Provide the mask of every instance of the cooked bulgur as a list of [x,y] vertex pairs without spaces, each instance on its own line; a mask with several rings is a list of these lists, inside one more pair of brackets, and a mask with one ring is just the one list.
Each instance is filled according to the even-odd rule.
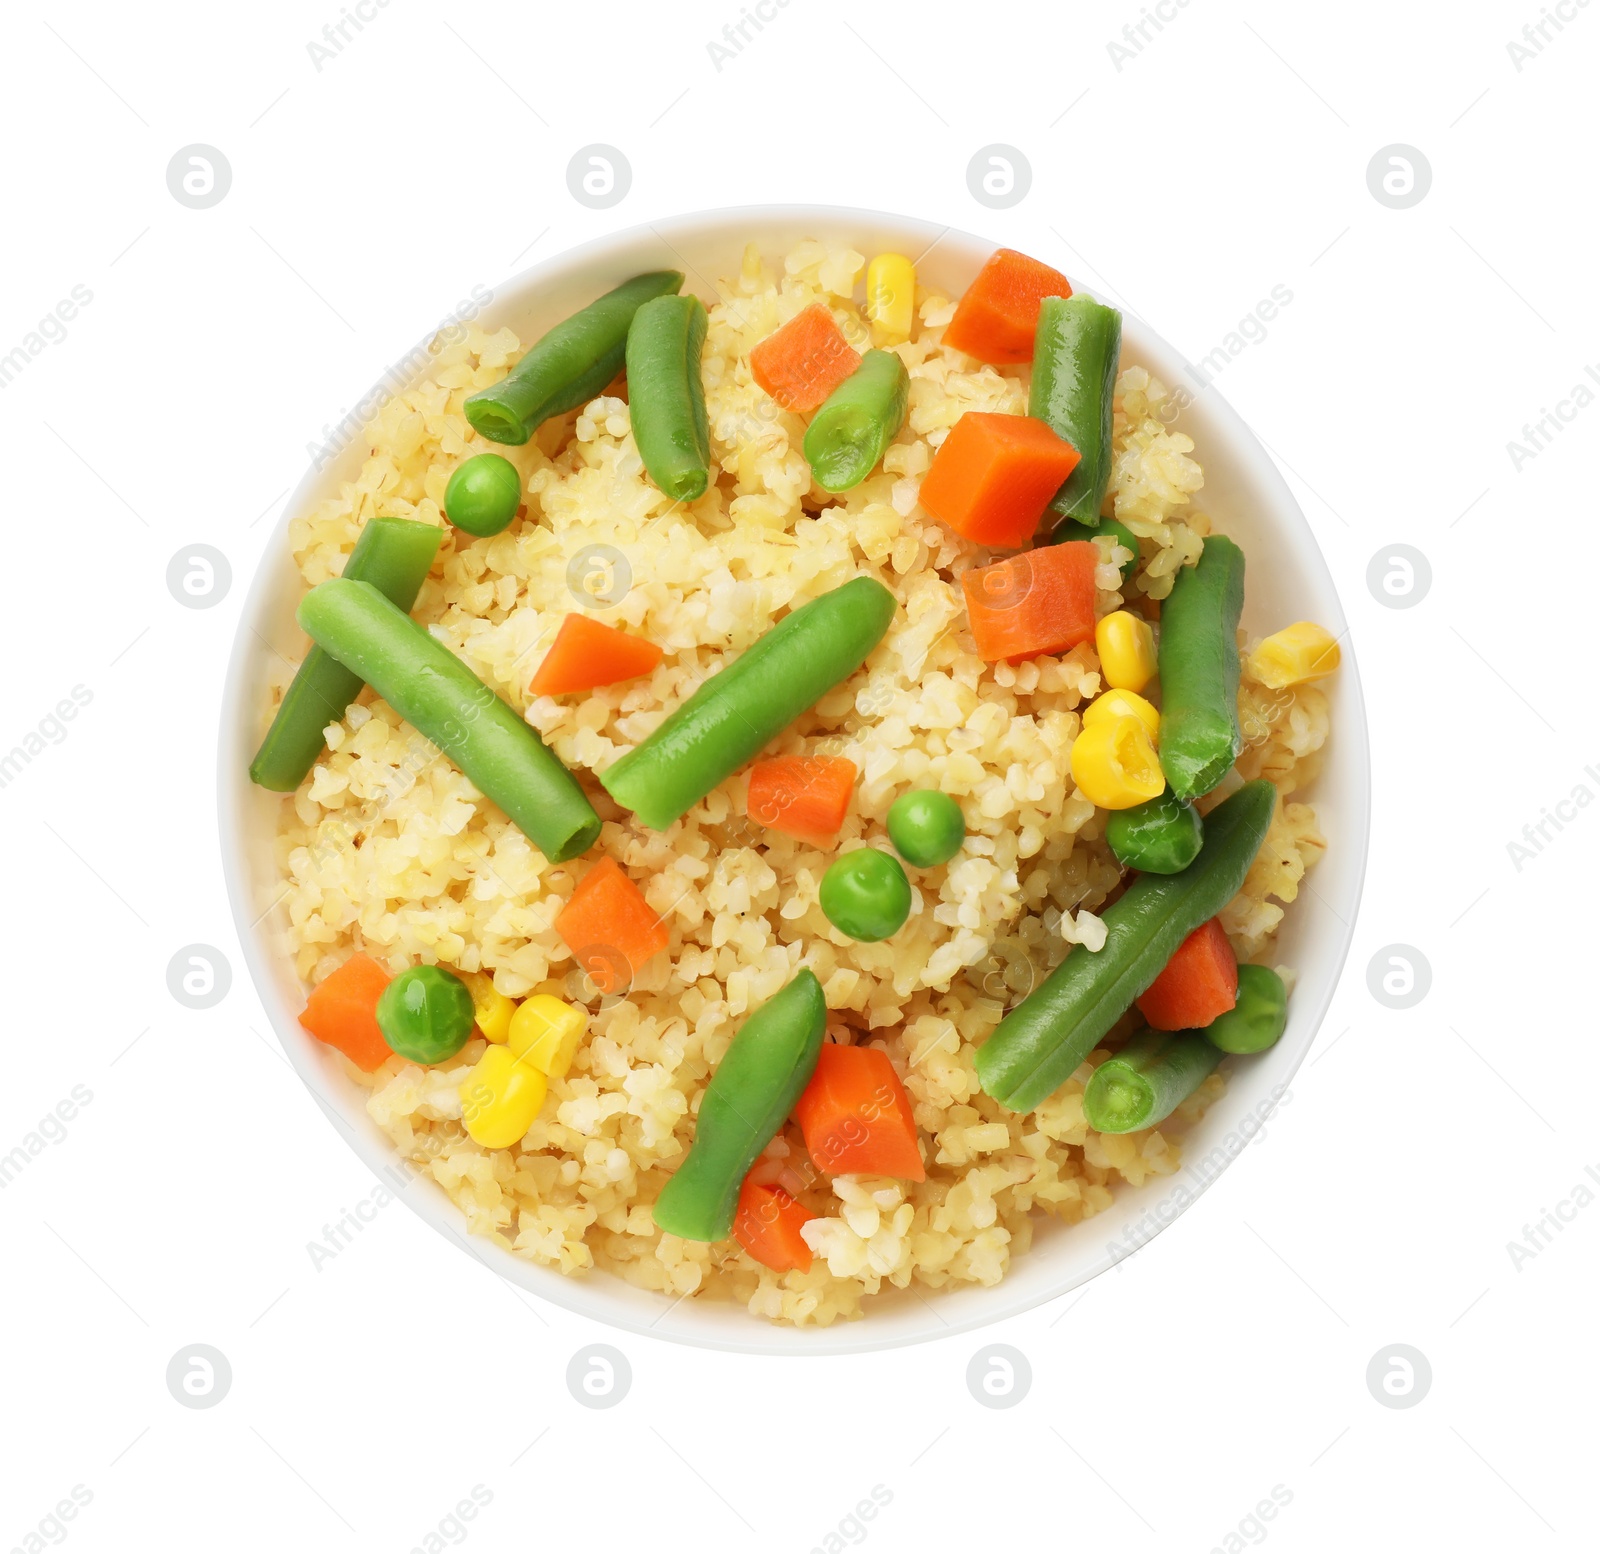
[[[671,929],[671,942],[620,999],[595,995],[552,926],[577,877],[571,866],[551,865],[461,773],[368,691],[327,734],[330,752],[284,808],[278,849],[287,882],[287,944],[301,978],[315,984],[358,949],[397,971],[420,960],[490,974],[505,995],[589,996],[591,1036],[518,1148],[488,1151],[465,1134],[457,1088],[483,1041],[430,1069],[393,1057],[372,1075],[346,1065],[396,1149],[434,1175],[480,1235],[572,1274],[598,1269],[664,1294],[739,1299],[757,1316],[817,1325],[855,1316],[882,1286],[994,1284],[1030,1242],[1035,1212],[1077,1222],[1109,1206],[1115,1185],[1175,1171],[1181,1133],[1223,1089],[1216,1074],[1162,1128],[1112,1137],[1087,1130],[1080,1099],[1092,1062],[1034,1113],[1014,1114],[980,1092],[972,1055],[1014,1001],[1078,942],[1096,950],[1105,934],[1097,915],[1122,878],[1097,812],[1068,775],[1080,708],[1101,689],[1094,643],[1018,665],[984,663],[966,627],[959,573],[990,558],[918,507],[919,478],[964,410],[1026,411],[1028,370],[980,366],[940,342],[953,302],[919,286],[915,339],[898,349],[910,372],[910,415],[876,474],[837,499],[812,487],[799,418],[780,409],[751,379],[750,348],[807,305],[823,301],[853,343],[867,336],[857,303],[864,255],[805,242],[772,271],[753,245],[712,308],[703,362],[715,482],[693,505],[676,507],[646,479],[623,399],[607,393],[503,452],[525,477],[526,511],[504,534],[482,540],[452,529],[413,613],[531,723],[583,782],[605,823],[599,848],[623,864]],[[862,773],[840,846],[881,833],[891,801],[912,787],[940,787],[962,804],[968,840],[949,865],[915,872],[912,917],[890,941],[853,943],[828,925],[817,899],[828,855],[744,820],[743,776],[730,778],[664,833],[632,824],[591,777],[634,746],[715,669],[750,646],[778,615],[861,574],[880,579],[903,607],[869,662],[780,738],[777,751],[843,753]],[[742,1021],[805,962],[823,982],[832,1028],[885,1049],[909,1092],[924,1139],[927,1181],[841,1176],[805,1191],[812,1271],[771,1272],[731,1242],[708,1246],[660,1233],[649,1207],[692,1139],[697,1098]],[[460,410],[465,395],[502,377],[524,348],[511,331],[470,328],[435,353],[423,381],[384,404],[366,432],[369,453],[358,479],[290,526],[295,556],[308,586],[339,573],[363,524],[382,513],[442,524],[445,483],[463,458],[484,448]],[[1109,541],[1096,576],[1102,610],[1164,598],[1211,526],[1194,502],[1203,478],[1166,387],[1137,366],[1117,378],[1111,509],[1141,540],[1142,562],[1124,597]],[[1269,960],[1282,909],[1325,847],[1311,807],[1287,800],[1313,777],[1328,728],[1326,699],[1314,685],[1274,691],[1245,678],[1240,697],[1247,750],[1213,803],[1246,777],[1268,776],[1282,796],[1266,845],[1223,920],[1240,959]],[[528,678],[564,615],[579,606],[666,649],[653,675],[576,697],[528,699]],[[768,1146],[773,1157],[804,1152],[792,1124]]]

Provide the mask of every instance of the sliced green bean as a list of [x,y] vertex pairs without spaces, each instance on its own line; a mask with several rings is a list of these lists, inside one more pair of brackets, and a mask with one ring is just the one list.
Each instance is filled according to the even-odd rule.
[[751,758],[829,690],[857,670],[884,635],[897,605],[891,592],[872,578],[859,577],[799,607],[755,642],[745,653],[704,683],[642,743],[602,772],[599,780],[616,801],[650,827],[662,831]]
[[1113,463],[1113,396],[1120,354],[1121,313],[1081,293],[1066,298],[1048,297],[1043,300],[1036,329],[1028,414],[1044,421],[1079,452],[1080,460],[1049,504],[1053,512],[1092,527],[1097,526]]
[[495,802],[551,862],[563,861],[585,851],[598,837],[601,822],[577,782],[528,724],[439,641],[368,583],[337,579],[318,584],[300,603],[297,619],[314,640],[368,684],[408,722],[449,757],[482,793]]
[[586,403],[605,388],[623,367],[628,330],[637,308],[650,299],[678,291],[684,278],[681,272],[666,270],[635,276],[547,331],[525,354],[506,378],[468,397],[462,406],[469,422],[483,437],[505,444],[525,444],[543,421]]
[[1272,783],[1258,779],[1244,785],[1206,817],[1204,845],[1195,861],[1180,874],[1139,876],[1102,915],[1107,941],[1098,953],[1076,946],[1046,979],[1005,1017],[976,1055],[976,1068],[984,1091],[1014,1111],[1030,1111],[1071,1076],[1097,1043],[1156,978],[1187,935],[1221,911],[1239,890],[1271,822],[1277,795]]
[[1109,814],[1106,826],[1106,840],[1118,862],[1143,873],[1171,875],[1186,869],[1198,855],[1203,842],[1203,823],[1196,807],[1168,791],[1146,802]]
[[695,296],[665,295],[643,303],[635,313],[627,334],[626,357],[630,419],[635,442],[646,470],[659,489],[676,501],[693,501],[703,495],[709,483],[710,441],[701,370],[701,359],[708,319],[703,303]]
[[813,971],[803,967],[790,982],[756,1011],[737,1032],[703,1092],[693,1144],[686,1159],[663,1188],[652,1210],[655,1223],[665,1232],[686,1239],[713,1242],[729,1237],[741,1184],[759,1154],[783,1125],[815,1069],[825,1030],[827,1001]]
[[1208,1041],[1223,1052],[1234,1054],[1250,1054],[1269,1049],[1282,1035],[1287,1025],[1287,990],[1281,977],[1269,967],[1243,963],[1238,968],[1238,988],[1234,1008],[1217,1017],[1203,1032]]
[[904,422],[908,406],[909,375],[898,353],[872,348],[862,358],[859,366],[818,409],[805,434],[803,449],[817,484],[833,494],[855,487],[872,472]]
[[1198,1032],[1165,1033],[1144,1029],[1095,1070],[1083,1095],[1083,1111],[1090,1128],[1102,1133],[1121,1134],[1149,1128],[1160,1123],[1198,1088],[1220,1061],[1222,1053]]
[[[299,786],[325,747],[324,730],[343,716],[362,688],[362,679],[318,646],[313,644],[296,673],[248,770],[252,781],[273,791],[292,792]],[[438,526],[394,517],[379,517],[366,523],[342,571],[345,578],[372,584],[403,612],[409,612],[426,577],[445,531]]]
[[1228,538],[1214,534],[1204,540],[1201,558],[1195,566],[1180,568],[1162,610],[1157,662],[1163,702],[1158,754],[1171,791],[1182,800],[1200,797],[1219,784],[1243,748],[1237,707],[1240,676],[1237,630],[1243,604],[1245,563],[1241,549]]

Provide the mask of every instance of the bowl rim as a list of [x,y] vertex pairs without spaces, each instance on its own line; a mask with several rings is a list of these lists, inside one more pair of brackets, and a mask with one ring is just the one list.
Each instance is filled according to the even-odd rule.
[[[575,1314],[640,1336],[728,1352],[779,1355],[833,1355],[872,1352],[947,1337],[1017,1317],[1104,1274],[1169,1228],[1243,1152],[1243,1145],[1177,1203],[1127,1252],[1106,1244],[1098,1256],[1044,1287],[1024,1286],[1012,1270],[997,1285],[937,1293],[924,1304],[936,1319],[889,1323],[873,1297],[858,1320],[801,1328],[756,1319],[735,1301],[693,1302],[696,1312],[716,1311],[715,1321],[679,1328],[662,1323],[683,1301],[638,1289],[598,1268],[576,1278],[468,1234],[462,1213],[437,1185],[422,1196],[410,1190],[421,1178],[374,1126],[364,1131],[339,1114],[339,1101],[322,1093],[313,1043],[279,993],[272,952],[248,891],[242,810],[250,784],[236,766],[238,722],[252,714],[245,704],[250,664],[262,649],[255,630],[274,591],[273,555],[285,553],[288,525],[327,481],[338,456],[312,463],[284,501],[258,559],[241,607],[218,709],[217,773],[218,829],[224,880],[243,959],[274,1033],[295,1073],[362,1161],[379,1178],[401,1186],[399,1194],[422,1219],[508,1282]],[[814,224],[820,231],[878,226],[932,237],[923,255],[947,240],[991,251],[1000,244],[960,228],[880,210],[798,202],[709,208],[607,232],[525,267],[493,288],[488,310],[514,303],[542,282],[653,237],[676,251],[672,239],[738,223],[760,242],[764,226]],[[1323,1023],[1348,959],[1365,885],[1371,829],[1371,765],[1368,726],[1356,656],[1346,640],[1340,673],[1337,732],[1355,779],[1343,794],[1341,849],[1352,849],[1353,878],[1326,979],[1308,1016],[1303,1005],[1294,1011],[1305,1032],[1295,1051],[1280,1055],[1282,1088],[1287,1089]],[[1210,383],[1200,384],[1210,415],[1220,426],[1232,457],[1247,466],[1254,485],[1271,495],[1270,514],[1343,614],[1342,602],[1320,545],[1275,462],[1241,417]],[[1197,382],[1187,360],[1135,315],[1124,320],[1141,356],[1170,384]],[[387,371],[356,404],[403,391],[430,369],[427,360],[397,387]],[[1150,1198],[1150,1184],[1119,1188],[1118,1197]],[[437,324],[416,345],[422,352],[439,331]],[[346,1082],[360,1108],[366,1094]],[[948,1306],[955,1299],[967,1303],[960,1315]],[[633,1303],[640,1294],[652,1297],[648,1308]]]

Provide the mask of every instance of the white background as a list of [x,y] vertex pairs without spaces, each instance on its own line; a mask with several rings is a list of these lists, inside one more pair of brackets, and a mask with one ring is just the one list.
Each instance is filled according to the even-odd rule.
[[[1276,1549],[1590,1547],[1598,1204],[1517,1267],[1507,1246],[1596,1167],[1592,914],[1600,815],[1588,808],[1517,869],[1507,844],[1580,783],[1594,791],[1594,407],[1518,472],[1506,444],[1599,364],[1592,205],[1600,9],[1582,10],[1518,71],[1506,51],[1538,4],[1293,6],[1194,0],[1118,70],[1107,52],[1138,3],[911,8],[795,0],[718,71],[707,52],[737,3],[580,7],[388,5],[318,71],[306,49],[340,8],[298,0],[247,9],[196,4],[8,9],[1,354],[81,284],[94,300],[0,392],[7,573],[2,746],[18,742],[79,685],[91,703],[1,794],[9,971],[0,1155],[81,1084],[93,1099],[4,1190],[0,1549],[20,1546],[76,1484],[93,1499],[39,1536],[81,1548],[414,1549],[480,1484],[490,1502],[459,1528],[471,1547],[821,1548],[831,1531],[879,1550],[1028,1546],[1200,1551],[1263,1538]],[[1285,1111],[1194,1211],[1113,1275],[989,1334],[1029,1357],[1033,1390],[1010,1410],[980,1408],[963,1379],[980,1334],[862,1358],[801,1362],[716,1355],[614,1333],[509,1289],[397,1206],[318,1272],[306,1245],[376,1186],[283,1062],[242,969],[218,867],[212,796],[218,692],[242,597],[308,447],[403,349],[481,284],[605,231],[705,206],[790,199],[885,207],[978,231],[1056,262],[1199,359],[1279,284],[1294,300],[1216,381],[1279,459],[1321,541],[1350,613],[1374,737],[1376,819],[1367,892],[1344,985]],[[563,1381],[572,1354],[598,1340],[627,1354],[633,1390],[608,1412],[580,1408]],[[228,998],[196,1013],[168,995],[167,961],[189,943],[215,944],[236,968]],[[568,195],[568,159],[591,141],[621,147],[634,170],[627,199],[595,212]],[[170,557],[202,541],[230,559],[233,588],[215,609],[181,608],[164,582]],[[1025,153],[1034,185],[1013,209],[985,210],[968,191],[968,160],[993,141]],[[214,1409],[180,1408],[164,1382],[169,1358],[198,1342],[228,1356],[232,1388]],[[191,211],[167,192],[168,160],[195,141],[222,149],[234,180],[220,204]],[[1425,553],[1433,588],[1414,609],[1383,608],[1365,582],[1370,558],[1396,542]],[[1371,1357],[1400,1342],[1428,1357],[1433,1386],[1415,1408],[1380,1407],[1364,1379]],[[1368,191],[1368,162],[1397,141],[1426,154],[1433,186],[1412,209],[1388,209]],[[1368,960],[1398,941],[1432,963],[1429,996],[1399,1013],[1368,993]],[[873,1522],[837,1528],[875,1484],[893,1496]],[[1277,1485],[1293,1497],[1272,1522],[1240,1524]]]

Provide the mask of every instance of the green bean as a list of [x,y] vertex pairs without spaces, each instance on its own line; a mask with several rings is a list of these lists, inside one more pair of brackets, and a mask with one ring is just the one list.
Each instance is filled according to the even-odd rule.
[[1238,967],[1238,988],[1234,1008],[1216,1018],[1202,1033],[1209,1042],[1224,1053],[1249,1054],[1265,1050],[1274,1045],[1284,1032],[1287,1022],[1287,990],[1281,977],[1270,968],[1253,964],[1243,964]]
[[634,442],[652,480],[677,503],[688,503],[704,496],[710,481],[710,430],[706,423],[706,388],[701,381],[701,351],[706,345],[706,305],[696,296],[658,296],[642,305],[627,329],[627,415],[634,428]]
[[1101,518],[1096,527],[1091,527],[1075,519],[1066,520],[1056,526],[1050,537],[1050,544],[1074,541],[1091,541],[1098,537],[1111,537],[1120,546],[1131,553],[1129,560],[1121,564],[1121,579],[1125,583],[1132,577],[1139,565],[1141,553],[1139,540],[1128,527],[1115,518]]
[[701,359],[708,319],[703,303],[695,296],[665,295],[641,304],[629,325],[626,346],[629,411],[634,439],[645,468],[657,486],[676,501],[694,501],[703,495],[709,483],[710,442],[701,371]]
[[908,406],[909,376],[899,355],[889,350],[869,349],[857,368],[819,407],[804,436],[803,449],[817,484],[831,494],[854,488],[872,472],[904,422]]
[[448,756],[484,795],[496,803],[552,863],[563,861],[585,851],[598,837],[601,822],[579,785],[533,729],[439,641],[368,583],[336,579],[318,584],[300,603],[297,619],[316,642],[363,679],[410,724]]
[[[362,688],[362,680],[319,646],[313,644],[296,673],[248,770],[252,781],[273,791],[294,792],[324,749],[324,730],[343,716]],[[445,532],[439,526],[393,517],[380,517],[366,523],[343,569],[344,578],[371,583],[404,612],[411,610]]]
[[1112,428],[1114,388],[1118,370],[1122,314],[1080,293],[1067,298],[1047,297],[1042,301],[1036,330],[1028,414],[1042,420],[1079,452],[1081,458],[1049,505],[1053,512],[1092,527],[1097,525],[1113,462]]
[[826,1003],[820,983],[812,971],[803,967],[789,983],[751,1015],[733,1038],[702,1095],[693,1143],[686,1159],[663,1188],[653,1208],[654,1223],[665,1232],[685,1239],[712,1242],[729,1237],[741,1184],[758,1155],[781,1128],[814,1071],[825,1031]]
[[1245,565],[1243,553],[1232,540],[1216,535],[1206,538],[1198,565],[1180,568],[1162,611],[1157,663],[1163,701],[1158,754],[1171,791],[1179,798],[1192,799],[1206,794],[1222,780],[1243,748],[1237,708],[1240,673],[1237,633],[1243,602]]
[[1197,1032],[1164,1033],[1146,1029],[1125,1044],[1113,1057],[1095,1069],[1083,1096],[1083,1111],[1089,1127],[1101,1133],[1122,1134],[1158,1125],[1189,1097],[1220,1061],[1222,1053]]
[[1271,822],[1277,795],[1272,783],[1258,779],[1243,786],[1207,816],[1202,850],[1190,867],[1177,875],[1140,875],[1101,916],[1107,930],[1105,944],[1098,953],[1076,946],[1046,980],[1005,1016],[976,1056],[976,1068],[984,1091],[1014,1111],[1031,1111],[1072,1075],[1098,1042],[1156,978],[1188,934],[1221,911],[1239,890]]
[[614,799],[652,829],[664,830],[759,751],[833,687],[857,670],[886,632],[897,604],[889,590],[872,578],[858,577],[796,609],[730,664],[705,682],[641,744],[607,768],[599,780]]
[[543,421],[587,403],[608,385],[623,366],[629,327],[638,307],[654,297],[677,292],[684,278],[680,272],[665,270],[635,276],[548,330],[525,354],[506,378],[469,396],[462,407],[469,422],[483,437],[505,444],[525,444]]
[[1167,791],[1155,798],[1109,815],[1104,835],[1117,861],[1142,873],[1172,875],[1188,867],[1198,855],[1203,842],[1203,824],[1196,807]]

